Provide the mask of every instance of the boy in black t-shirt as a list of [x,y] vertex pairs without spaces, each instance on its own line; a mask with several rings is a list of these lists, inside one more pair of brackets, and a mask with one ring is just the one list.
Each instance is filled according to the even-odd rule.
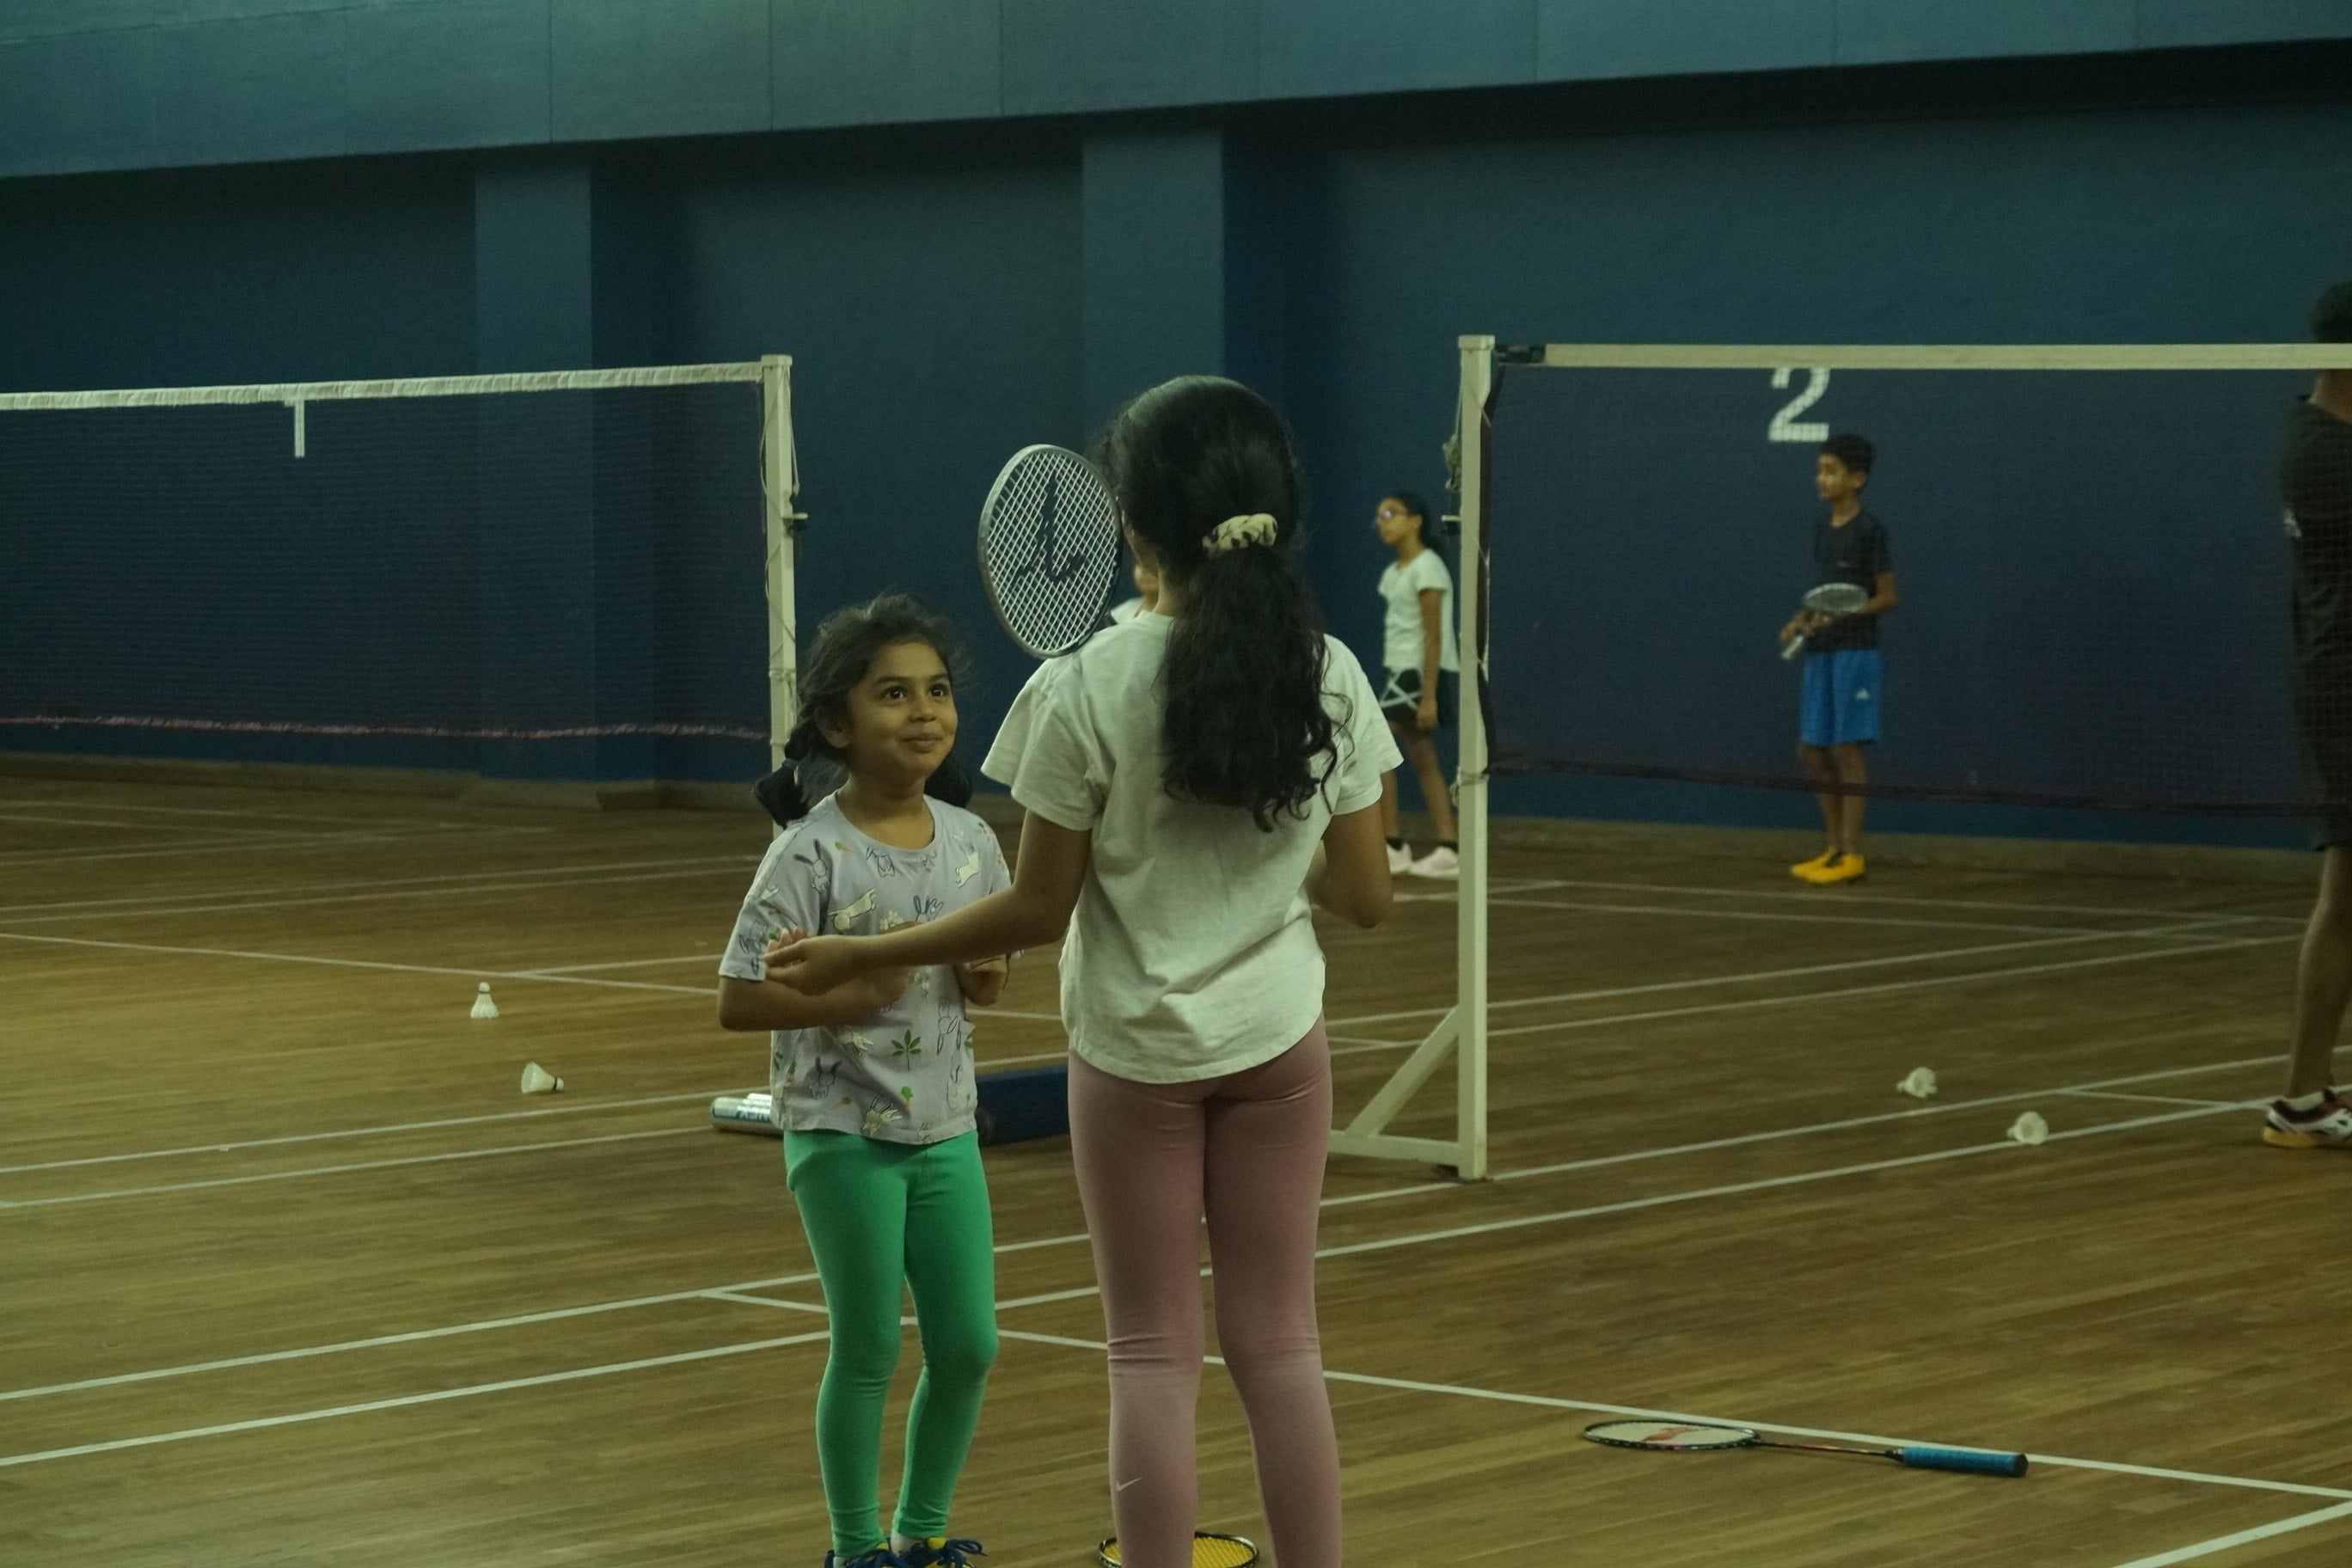
[[1800,754],[1817,791],[1829,840],[1823,854],[1791,867],[1793,876],[1819,886],[1858,880],[1865,871],[1861,842],[1867,772],[1863,747],[1878,740],[1883,679],[1877,617],[1898,603],[1890,542],[1885,527],[1859,501],[1874,463],[1873,444],[1859,435],[1841,433],[1825,439],[1817,456],[1816,490],[1831,510],[1814,527],[1815,584],[1847,583],[1869,591],[1869,600],[1850,615],[1834,616],[1801,609],[1780,630],[1781,644],[1801,637],[1805,643]]
[[[2280,468],[2284,519],[2294,553],[2294,619],[2296,712],[2305,746],[2325,803],[2315,839],[2324,855],[2319,886],[2298,964],[2291,1070],[2285,1094],[2267,1110],[2262,1137],[2275,1147],[2352,1149],[2352,1109],[2331,1085],[2334,1054],[2352,989],[2352,354],[2342,368],[2321,372],[2311,395],[2291,408]],[[2352,344],[2352,279],[2323,293],[2312,314],[2313,335],[2321,342]]]

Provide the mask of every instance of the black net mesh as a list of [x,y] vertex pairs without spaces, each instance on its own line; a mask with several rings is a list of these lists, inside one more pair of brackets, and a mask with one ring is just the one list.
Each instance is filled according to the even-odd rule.
[[1777,658],[1777,636],[1820,575],[1814,534],[1829,510],[1813,488],[1818,448],[1831,430],[1863,433],[1876,449],[1862,506],[1883,523],[1900,602],[1877,623],[1879,740],[1870,753],[1872,795],[1937,799],[2257,816],[2301,812],[2352,788],[2352,426],[2305,401],[2309,373],[1652,371],[1504,367],[1486,428],[1490,664],[1485,696],[1496,769],[1677,779],[1786,788],[1811,787],[1798,755],[1803,665]]
[[535,772],[560,748],[583,776],[743,776],[759,769],[768,723],[758,386],[725,384],[309,403],[304,456],[295,456],[293,411],[278,404],[0,413],[0,750],[132,751],[468,767],[529,754]]

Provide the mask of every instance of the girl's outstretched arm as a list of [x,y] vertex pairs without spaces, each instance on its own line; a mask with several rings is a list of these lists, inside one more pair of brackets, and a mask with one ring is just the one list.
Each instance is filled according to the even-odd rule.
[[933,921],[906,926],[877,936],[781,938],[767,954],[766,976],[809,995],[821,995],[875,968],[970,963],[1056,941],[1065,933],[1090,864],[1091,834],[1062,827],[1033,812],[1025,816],[1013,886]]

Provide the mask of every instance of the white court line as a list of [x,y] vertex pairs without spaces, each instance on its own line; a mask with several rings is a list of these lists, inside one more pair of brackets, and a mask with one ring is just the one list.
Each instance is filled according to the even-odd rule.
[[[313,1347],[304,1347],[2,1392],[0,1403],[128,1384],[452,1336],[710,1297],[715,1291],[743,1292],[813,1280],[814,1273],[803,1274],[562,1309]],[[1509,1229],[1818,1182],[1842,1176],[1923,1164],[1982,1153],[2018,1150],[2016,1145],[2002,1142],[1647,1198],[1580,1208],[1318,1250],[1318,1258],[1348,1256]],[[2202,1109],[2053,1133],[2052,1142],[2185,1120],[2215,1112]],[[995,1246],[994,1254],[1003,1255],[1070,1246],[1089,1240],[1084,1232]],[[1098,1292],[1091,1286],[1001,1302],[1005,1308],[1084,1299]],[[1456,1184],[1432,1184],[1399,1190],[1396,1195],[1435,1190],[1460,1191]],[[1325,1206],[1348,1199],[1325,1199]]]
[[[2070,945],[2182,934],[2180,928],[2151,928],[2147,930],[2090,932],[2074,935],[1968,945],[1917,952],[1622,986],[1606,987],[1490,1001],[1490,1010],[1619,998],[1722,985],[1793,978]],[[1439,1017],[1452,1010],[1451,1005],[1349,1016],[1330,1021],[1329,1028],[1350,1028],[1363,1025]],[[2231,923],[2243,917],[2230,916],[2200,922],[2208,925]],[[2168,949],[2154,956],[2162,956],[2179,950]]]
[[[1713,1198],[1810,1184],[1845,1176],[1926,1165],[1979,1154],[2020,1151],[2021,1146],[2004,1141],[1968,1145],[1945,1150],[1580,1207],[1534,1215],[1521,1215],[1400,1237],[1381,1239],[1318,1249],[1317,1258],[1358,1256],[1436,1242],[1455,1240],[1578,1219],[1611,1215]],[[2049,1143],[2139,1129],[2213,1115],[2236,1106],[2197,1108],[2090,1127],[2052,1131]]]
[[[23,823],[124,830],[149,833],[175,831],[180,825],[151,822],[137,822],[84,816],[59,816],[20,810],[0,808],[0,824]],[[225,842],[230,837],[268,837],[283,830],[205,825],[205,831],[221,837]]]
[[[449,885],[506,880],[514,881],[599,873],[754,863],[756,856],[730,855],[502,868],[491,870],[358,879],[337,879],[336,885],[347,890]],[[210,900],[260,899],[299,895],[317,887],[313,880],[298,884],[210,889],[201,893],[136,895],[0,906],[0,918],[82,909],[119,909],[126,906],[193,904],[197,907],[175,912],[205,912]]]
[[[0,1392],[0,1403],[102,1389],[429,1341],[706,1299],[716,1293],[712,1288],[698,1288],[647,1296],[515,1315],[454,1325],[374,1336],[318,1346],[302,1347]],[[819,1276],[812,1271],[723,1288],[740,1291],[817,1282]]]
[[[2282,1064],[2288,1058],[2282,1054],[2175,1068],[2161,1069],[2077,1086],[2024,1090],[1651,1149],[1582,1158],[1491,1173],[1489,1181],[1504,1183],[1719,1150],[2057,1097],[2092,1094],[2104,1088]],[[1401,1196],[1462,1190],[1460,1182],[1439,1181],[1323,1198],[1324,1207],[1342,1206]],[[2263,1101],[2233,1102],[2199,1100],[2179,1102],[2219,1108],[2243,1109]]]
[[323,957],[257,951],[83,939],[0,931],[0,941],[91,949],[226,958],[331,967],[354,968],[384,972],[436,974],[470,979],[499,979],[709,996],[715,994],[716,986],[686,986],[509,970],[476,969]]
[[391,1409],[404,1408],[516,1390],[547,1386],[626,1373],[690,1363],[815,1342],[828,1338],[826,1330],[555,1373],[212,1426],[0,1458],[0,1469],[208,1437],[246,1433]]
[[144,907],[44,914],[23,914],[5,917],[14,924],[40,924],[95,921],[164,920],[185,915],[223,914],[355,903],[381,904],[396,900],[422,899],[453,900],[463,897],[520,894],[541,891],[709,878],[723,874],[723,868],[714,868],[443,886],[169,905],[160,903]]
[[2305,917],[2262,914],[2233,915],[2231,911],[2152,909],[1874,894],[1843,889],[1809,893],[1788,890],[1727,889],[1690,885],[1552,878],[1547,886],[1612,891],[1682,894],[1697,897],[1737,898],[1820,902],[1826,897],[1839,901],[1933,908],[1969,909],[2051,914],[2076,914],[2143,919],[2163,917],[2199,921],[2225,917],[2305,924]]
[[[620,980],[542,970],[490,970],[334,958],[250,950],[229,950],[183,945],[81,939],[27,932],[0,931],[0,941],[92,949],[227,958],[319,966],[355,968],[383,972],[436,974],[471,979],[492,979],[599,987],[708,997],[716,994],[717,985],[684,985]],[[991,1016],[1060,1023],[1060,1016],[992,1007],[981,1010],[983,1018]]]
[[2347,1502],[2174,1550],[2132,1560],[2119,1568],[2163,1568],[2352,1516],[2352,1502]]
[[[1744,1417],[1724,1417],[1488,1389],[1474,1386],[1326,1370],[1326,1381],[1402,1391],[1443,1394],[1543,1408],[1706,1426],[1732,1425],[1780,1435],[1885,1447],[1919,1441],[1769,1423]],[[2352,1500],[2352,1491],[2303,1484],[2033,1453],[2028,1457],[2032,1464],[2241,1489]],[[1107,1353],[1104,1342],[999,1327],[999,1337]],[[2303,1519],[2312,1524],[2352,1511],[2352,1500]],[[1226,1365],[1223,1356],[1206,1355],[1204,1364]],[[2144,1559],[2147,1565],[2185,1559]],[[2143,1568],[2137,1563],[2123,1568]]]
[[705,1299],[825,1315],[828,1310],[824,1304],[812,1304],[756,1295],[731,1289],[714,1289],[702,1292]]
[[0,1166],[0,1175],[54,1170],[171,1157],[220,1153],[305,1142],[339,1140],[511,1121],[709,1100],[731,1091],[723,1089],[701,1093],[670,1094],[616,1100],[582,1101],[520,1110],[362,1127]]
[[194,839],[136,849],[49,852],[12,852],[0,855],[0,870],[23,866],[95,863],[132,859],[262,850],[300,850],[362,845],[406,843],[455,834],[537,832],[543,829],[483,824],[394,833],[353,834],[287,834],[276,838],[252,838],[225,842],[215,839]]
[[[213,807],[145,805],[109,799],[93,805],[91,808],[172,816],[219,816],[347,826],[464,826],[469,824],[430,818],[389,818],[356,817],[323,813],[302,813]],[[41,796],[0,797],[0,807],[28,805],[73,805],[70,797]]]
[[[820,1275],[813,1270],[794,1274],[538,1311],[458,1324],[380,1335],[318,1346],[294,1348],[0,1392],[0,1403],[145,1383],[520,1327],[526,1327],[618,1311],[703,1300],[723,1292],[744,1293],[817,1282]],[[996,1257],[1082,1244],[1089,1239],[1086,1232],[994,1245]]]
[[2161,1103],[2186,1106],[2197,1105],[2242,1110],[2258,1109],[2269,1102],[2263,1099],[2227,1101],[2181,1097],[2128,1093],[2086,1089],[2065,1090],[2069,1097],[2133,1102]]
[[[1530,908],[1578,912],[1777,923],[1832,924],[1913,929],[1961,930],[2053,934],[2079,934],[2083,927],[1994,921],[1790,911],[1736,910],[1711,907],[1613,903],[1489,895],[1490,907]],[[1398,901],[1458,901],[1444,895],[1399,894]]]
[[671,1128],[353,1163],[336,1165],[297,1169],[19,1200],[0,1200],[0,1213],[252,1184],[358,1172],[399,1168],[612,1143],[709,1133],[709,1127]]
[[595,973],[614,970],[677,965],[702,963],[715,963],[725,956],[721,952],[666,958],[643,959],[631,961],[611,961],[577,964],[537,967],[525,972],[534,976],[546,976]]
[[2274,936],[2242,938],[2144,952],[2120,954],[1827,990],[1788,996],[1747,999],[1591,1018],[1550,1022],[1488,1029],[1488,1039],[1530,1034],[1574,1030],[1701,1015],[1739,1011],[1911,991],[2184,957],[2301,940],[2291,933]]

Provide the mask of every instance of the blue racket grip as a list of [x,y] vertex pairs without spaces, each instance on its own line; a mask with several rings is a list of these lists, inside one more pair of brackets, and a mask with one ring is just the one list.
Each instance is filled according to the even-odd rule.
[[2027,1457],[2021,1453],[2008,1453],[1926,1446],[1911,1445],[1899,1447],[1893,1452],[1901,1464],[1909,1467],[2016,1478],[2024,1475],[2027,1468]]

